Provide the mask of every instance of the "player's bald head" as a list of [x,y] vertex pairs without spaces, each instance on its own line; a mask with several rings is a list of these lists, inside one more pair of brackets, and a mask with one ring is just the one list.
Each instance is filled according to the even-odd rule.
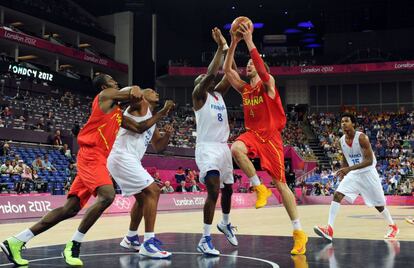
[[153,102],[157,103],[159,100],[159,95],[154,89],[150,88],[146,88],[141,90],[145,99],[149,102]]

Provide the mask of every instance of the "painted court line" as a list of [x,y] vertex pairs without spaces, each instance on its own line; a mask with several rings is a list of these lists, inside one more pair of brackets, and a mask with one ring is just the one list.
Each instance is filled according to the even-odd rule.
[[[222,254],[218,257],[226,257],[239,258],[257,261],[262,262],[268,264],[273,268],[279,268],[279,265],[273,262],[263,259],[252,257],[237,255],[232,255]],[[104,256],[113,255],[111,256],[120,255],[137,255],[137,253],[114,252],[116,253],[111,252],[113,253],[107,253],[85,254],[81,254],[80,257],[89,257],[100,256]],[[64,257],[60,256],[55,256],[57,257],[52,257],[37,259],[30,260],[29,259],[30,263],[43,261],[48,260],[60,259]],[[173,254],[178,255],[198,255],[203,256],[199,253],[195,252],[172,252]],[[15,264],[9,263],[5,264],[0,264],[0,267],[12,266]]]

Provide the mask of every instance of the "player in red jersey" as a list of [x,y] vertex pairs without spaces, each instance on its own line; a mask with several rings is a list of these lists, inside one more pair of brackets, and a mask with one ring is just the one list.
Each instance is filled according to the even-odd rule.
[[[284,205],[292,222],[294,230],[293,234],[294,240],[294,246],[291,252],[293,254],[304,254],[306,250],[307,236],[302,229],[300,223],[294,196],[291,190],[287,186],[285,178],[284,157],[282,135],[282,131],[285,126],[286,118],[281,100],[273,77],[269,74],[269,70],[266,66],[252,40],[252,33],[246,24],[241,24],[238,31],[243,37],[238,37],[235,32],[231,33],[232,41],[224,63],[224,71],[228,80],[235,89],[242,95],[245,126],[246,132],[238,137],[236,141],[231,148],[234,159],[249,178],[257,193],[256,209],[266,205],[268,199],[271,195],[271,191],[261,184],[254,167],[249,158],[260,158],[262,169],[266,170],[273,180],[282,197]],[[247,64],[246,73],[250,80],[249,84],[240,79],[239,74],[231,68],[236,46],[241,39],[244,39],[250,53],[251,58]]]
[[71,241],[67,243],[63,255],[67,264],[77,266],[84,265],[79,257],[80,246],[85,234],[101,215],[112,203],[115,196],[113,184],[106,166],[107,159],[121,124],[125,128],[135,132],[142,133],[154,123],[150,120],[157,120],[161,115],[155,116],[148,120],[137,123],[130,119],[123,117],[122,112],[116,103],[123,101],[139,102],[142,98],[141,89],[137,86],[132,86],[129,90],[120,91],[117,83],[110,75],[100,74],[92,80],[94,88],[101,91],[93,100],[91,116],[78,135],[78,143],[80,147],[77,157],[78,173],[72,185],[66,202],[63,207],[52,210],[33,226],[16,235],[5,240],[0,246],[10,261],[19,266],[28,265],[28,261],[21,258],[21,251],[24,245],[35,236],[47,230],[62,221],[76,215],[87,202],[92,195],[97,196],[95,203],[88,209]]

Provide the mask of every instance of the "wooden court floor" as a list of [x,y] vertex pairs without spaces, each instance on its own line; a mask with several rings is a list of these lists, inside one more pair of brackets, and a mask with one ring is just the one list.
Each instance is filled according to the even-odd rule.
[[[258,235],[290,236],[292,231],[291,223],[283,207],[271,207],[260,209],[236,209],[232,211],[230,217],[232,224],[237,226],[239,234]],[[386,230],[386,223],[374,208],[370,208],[363,206],[348,206],[341,206],[335,225],[335,238],[342,238],[382,240]],[[202,233],[202,211],[188,211],[186,212],[160,213],[157,218],[156,233]],[[123,237],[128,229],[129,215],[107,216],[100,219],[87,234],[85,240],[90,241]],[[62,222],[50,230],[40,235],[28,243],[27,247],[33,247],[62,244],[69,240],[81,220],[77,218]],[[299,211],[303,228],[311,237],[316,236],[312,229],[315,224],[326,224],[329,210],[329,205],[310,205],[308,206],[299,206]],[[403,221],[405,216],[414,216],[414,207],[400,206],[390,206],[389,209],[400,229],[399,241],[414,241],[414,226]],[[33,222],[19,222],[15,223],[0,224],[0,239],[2,240],[30,226]],[[221,212],[217,209],[213,225],[221,219]],[[143,222],[138,234],[143,235]],[[213,228],[213,233],[218,233],[217,229]]]

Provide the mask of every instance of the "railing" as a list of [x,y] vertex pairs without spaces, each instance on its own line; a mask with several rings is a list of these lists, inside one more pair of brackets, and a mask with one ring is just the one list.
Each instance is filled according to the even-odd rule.
[[315,168],[296,178],[297,185],[304,181],[305,180],[315,175],[315,172],[317,168],[315,166]]
[[26,145],[30,146],[45,147],[51,149],[55,149],[55,148],[59,149],[63,147],[63,146],[52,145],[48,144],[41,143],[37,143],[21,142],[9,141],[7,142],[11,145]]

